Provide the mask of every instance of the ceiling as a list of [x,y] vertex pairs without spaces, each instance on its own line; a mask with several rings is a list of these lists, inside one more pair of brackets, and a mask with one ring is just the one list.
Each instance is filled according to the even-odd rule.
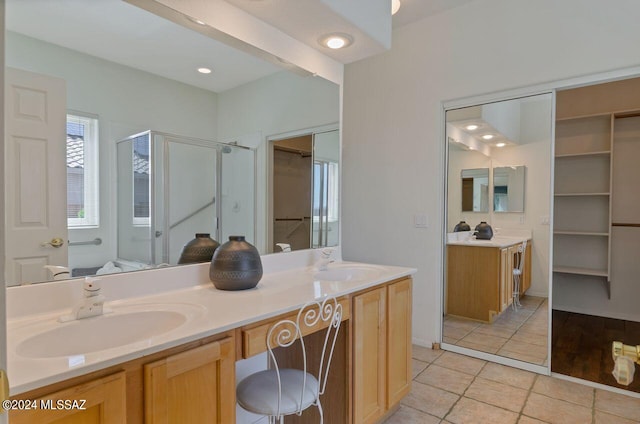
[[[6,26],[8,30],[55,44],[214,92],[221,92],[282,70],[286,64],[281,67],[235,49],[204,35],[161,18],[120,0],[6,0]],[[381,46],[353,24],[317,0],[225,0],[233,5],[277,28],[288,35],[343,63],[348,63],[380,52]],[[402,0],[402,8],[393,18],[393,27],[396,28],[465,4],[475,0]],[[354,44],[342,51],[333,51],[318,44],[318,37],[333,31],[349,33],[355,38]],[[214,70],[210,75],[198,74],[196,68],[205,66]]]
[[[6,0],[6,26],[8,30],[104,59],[215,92],[221,92],[282,70],[277,66],[230,47],[213,39],[159,17],[121,0]],[[195,69],[205,66],[214,70],[209,76],[198,73]]]

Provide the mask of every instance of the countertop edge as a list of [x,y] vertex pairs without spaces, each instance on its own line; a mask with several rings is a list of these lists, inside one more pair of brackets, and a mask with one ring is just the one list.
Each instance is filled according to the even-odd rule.
[[[200,330],[188,335],[161,342],[152,346],[120,354],[73,369],[69,369],[39,378],[26,381],[10,387],[11,397],[46,386],[131,361],[188,343],[244,326],[268,319],[275,316],[292,311],[300,307],[305,302],[296,302],[284,307],[278,308],[268,313],[254,316],[222,326]],[[414,268],[388,266],[389,272],[377,278],[331,294],[337,297],[353,294],[394,280],[412,276],[418,271]],[[176,291],[185,292],[192,288]],[[10,377],[13,370],[9,369]],[[207,283],[198,285],[203,287]],[[35,362],[42,359],[34,359]]]

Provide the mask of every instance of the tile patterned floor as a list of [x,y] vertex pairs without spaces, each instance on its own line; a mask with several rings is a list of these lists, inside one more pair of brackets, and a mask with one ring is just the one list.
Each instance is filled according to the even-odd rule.
[[384,424],[572,424],[625,424],[640,423],[640,399],[606,391],[497,364],[445,351],[437,351],[417,346],[413,346],[413,386],[411,392],[403,400],[399,409]]
[[548,302],[546,298],[526,296],[521,299],[522,307],[517,310],[510,308],[504,312],[491,324],[486,324],[458,317],[446,317],[444,322],[443,335],[443,342],[541,365],[547,365]]

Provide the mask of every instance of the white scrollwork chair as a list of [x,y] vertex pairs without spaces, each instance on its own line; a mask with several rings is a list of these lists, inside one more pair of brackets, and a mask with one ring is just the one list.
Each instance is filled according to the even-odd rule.
[[[285,319],[278,322],[271,327],[267,335],[267,345],[271,368],[248,376],[237,385],[237,403],[246,410],[258,414],[268,416],[270,423],[283,422],[283,417],[292,414],[301,415],[304,410],[314,405],[318,408],[321,424],[323,423],[323,412],[319,397],[324,393],[333,353],[342,319],[342,307],[333,296],[306,303],[299,311],[295,320]],[[323,345],[318,368],[311,371],[307,369],[307,354],[303,336],[326,325]],[[274,349],[290,347],[298,339],[301,345],[302,369],[280,368]]]
[[527,246],[527,240],[524,240],[520,246],[518,246],[518,251],[516,255],[516,262],[514,263],[513,274],[513,300],[512,305],[514,310],[517,310],[517,308],[522,306],[520,302],[520,294],[522,280],[523,268]]

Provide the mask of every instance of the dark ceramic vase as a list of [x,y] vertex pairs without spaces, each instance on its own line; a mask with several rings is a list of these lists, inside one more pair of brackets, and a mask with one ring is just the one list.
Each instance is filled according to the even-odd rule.
[[258,250],[252,245],[245,241],[245,236],[229,236],[229,241],[224,243],[214,252],[211,263],[209,276],[215,287],[222,290],[241,290],[253,288],[257,285],[263,274],[261,259]]
[[212,239],[208,233],[196,233],[195,238],[188,242],[183,248],[179,259],[178,264],[185,264],[207,262],[211,260],[215,250],[221,245],[218,242]]
[[470,231],[471,229],[469,225],[465,221],[461,221],[457,224],[456,224],[453,230],[453,232],[457,232]]
[[493,236],[493,233],[492,228],[489,224],[484,221],[483,221],[475,227],[475,231],[474,234],[476,237],[476,239],[490,240]]

